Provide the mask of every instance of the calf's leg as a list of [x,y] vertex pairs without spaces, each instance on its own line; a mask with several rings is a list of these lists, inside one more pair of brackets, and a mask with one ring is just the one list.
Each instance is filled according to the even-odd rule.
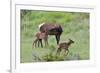
[[40,41],[41,47],[43,47],[42,40],[43,39],[38,40]]
[[57,50],[57,54],[60,54],[61,50],[59,47]]

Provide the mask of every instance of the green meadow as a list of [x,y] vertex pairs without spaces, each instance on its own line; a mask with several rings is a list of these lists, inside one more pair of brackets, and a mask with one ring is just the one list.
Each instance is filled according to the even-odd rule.
[[[20,57],[21,63],[25,63],[40,62],[57,61],[62,61],[79,60],[89,60],[90,56],[89,57],[90,51],[90,45],[89,40],[90,42],[89,36],[90,38],[89,25],[89,13],[75,12],[65,12],[61,11],[57,12],[51,11],[41,11],[25,10],[21,10],[20,14],[21,20],[20,24],[21,28],[20,27],[21,31],[21,40],[20,53]],[[55,36],[49,36],[48,40],[49,44],[48,46],[45,46],[43,48],[39,47],[32,48],[32,44],[34,39],[36,38],[35,35],[39,30],[38,25],[44,22],[53,23],[61,24],[60,25],[62,26],[63,30],[63,32],[61,36],[60,42],[67,42],[69,38],[76,42],[70,46],[69,49],[69,54],[66,56],[63,55],[63,50],[60,55],[58,55],[56,54],[57,46]],[[43,44],[44,45],[44,41]]]

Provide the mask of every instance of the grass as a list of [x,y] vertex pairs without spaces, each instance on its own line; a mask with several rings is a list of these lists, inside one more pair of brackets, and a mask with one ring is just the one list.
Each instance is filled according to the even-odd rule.
[[[90,35],[89,37],[89,13],[69,12],[59,12],[37,11],[25,10],[21,10],[21,41],[20,53],[21,55],[20,54],[21,63],[39,62],[42,61],[61,61],[59,60],[63,61],[66,60],[64,61],[73,60],[88,60],[90,58],[89,53],[90,55],[89,39]],[[39,31],[38,26],[38,25],[43,22],[57,23],[61,24],[61,25],[63,29],[63,33],[62,33],[60,42],[67,41],[69,38],[75,41],[76,42],[69,47],[70,52],[71,53],[66,56],[64,56],[60,57],[59,55],[55,55],[57,49],[56,46],[57,48],[56,40],[54,36],[49,36],[49,46],[42,48],[40,47],[32,48],[32,44],[34,39],[35,39],[35,36],[34,36],[37,31]],[[53,53],[52,51],[53,49]]]

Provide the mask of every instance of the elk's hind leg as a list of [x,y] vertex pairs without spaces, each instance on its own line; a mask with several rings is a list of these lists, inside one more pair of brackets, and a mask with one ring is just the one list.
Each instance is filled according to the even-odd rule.
[[38,47],[39,47],[40,41],[39,39],[37,42]]
[[39,40],[35,39],[32,45],[32,47],[36,47],[37,43],[37,41]]
[[59,47],[57,50],[57,54],[60,54],[61,50]]
[[[66,51],[65,49],[65,55],[67,56],[69,52],[68,48]],[[67,50],[67,55],[66,53]]]

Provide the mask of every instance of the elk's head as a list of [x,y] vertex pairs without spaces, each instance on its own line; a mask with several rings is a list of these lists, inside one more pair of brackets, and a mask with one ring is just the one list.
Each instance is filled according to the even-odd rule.
[[70,39],[69,40],[70,43],[74,43],[74,41]]

